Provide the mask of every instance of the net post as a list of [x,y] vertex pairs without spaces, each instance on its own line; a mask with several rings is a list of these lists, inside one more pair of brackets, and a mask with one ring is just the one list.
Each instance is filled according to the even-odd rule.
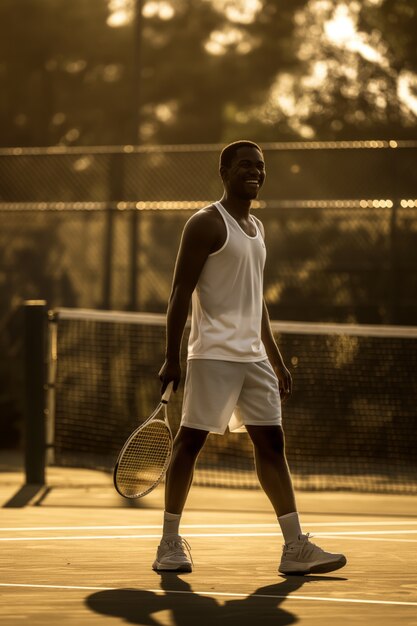
[[55,414],[56,392],[57,368],[58,318],[53,311],[48,311],[47,344],[47,379],[46,406],[45,427],[46,445],[45,460],[46,466],[55,464]]
[[45,485],[45,461],[46,439],[45,416],[46,366],[46,337],[47,315],[47,303],[43,300],[29,300],[24,302],[24,348],[23,355],[24,361],[23,365],[24,383],[24,413],[25,435],[24,451],[26,484]]

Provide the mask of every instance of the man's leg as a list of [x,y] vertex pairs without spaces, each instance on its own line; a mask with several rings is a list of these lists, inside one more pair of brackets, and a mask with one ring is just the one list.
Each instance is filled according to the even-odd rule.
[[208,436],[208,431],[191,428],[183,426],[179,430],[174,442],[173,453],[167,475],[165,489],[165,506],[162,538],[153,567],[157,571],[192,571],[192,560],[187,553],[190,549],[186,541],[179,536],[179,527],[182,513],[192,482],[196,460]]
[[257,474],[262,487],[273,505],[284,536],[285,543],[279,571],[285,574],[301,574],[330,572],[338,569],[346,564],[346,558],[341,554],[333,554],[325,551],[309,541],[308,535],[302,535],[296,504],[295,496],[290,472],[285,454],[285,443],[283,429],[279,426],[248,426],[247,430],[254,445],[255,458]]
[[208,431],[181,426],[174,441],[173,452],[169,468],[167,472],[165,491],[165,511],[178,515],[182,513],[192,482],[196,460],[208,436]]
[[254,445],[254,451],[257,474],[261,485],[271,502],[278,517],[297,511],[294,491],[290,472],[285,454],[284,432],[280,426],[252,426],[248,425],[246,428]]

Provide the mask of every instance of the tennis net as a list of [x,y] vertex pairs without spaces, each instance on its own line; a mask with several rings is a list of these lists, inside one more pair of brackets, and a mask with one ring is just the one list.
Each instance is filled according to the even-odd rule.
[[[283,408],[288,460],[296,489],[327,490],[345,489],[366,492],[417,493],[417,432],[416,423],[417,389],[417,328],[283,322],[272,322],[273,331],[294,379],[293,395]],[[164,359],[165,339],[165,316],[156,314],[124,313],[76,309],[58,309],[50,313],[49,397],[48,401],[50,464],[111,470],[119,451],[127,436],[154,408],[160,396],[160,384],[157,374]],[[194,483],[202,485],[253,488],[258,487],[251,444],[247,433],[227,433],[223,436],[210,435],[198,461]],[[181,416],[182,387],[170,401],[170,421],[175,434]],[[183,342],[184,370],[187,335]]]

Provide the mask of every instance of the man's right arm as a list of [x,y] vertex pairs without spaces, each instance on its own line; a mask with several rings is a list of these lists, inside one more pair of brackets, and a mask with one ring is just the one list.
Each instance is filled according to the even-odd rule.
[[188,315],[191,296],[195,288],[204,265],[209,255],[213,250],[219,237],[219,230],[217,221],[208,213],[200,213],[194,215],[187,223],[184,229],[175,266],[172,288],[167,311],[166,348],[165,361],[159,373],[162,384],[162,394],[170,381],[174,381],[174,391],[178,387],[181,377],[180,354],[182,338]]

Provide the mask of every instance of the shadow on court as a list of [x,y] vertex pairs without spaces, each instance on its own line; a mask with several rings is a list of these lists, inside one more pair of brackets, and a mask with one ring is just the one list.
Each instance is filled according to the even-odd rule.
[[327,580],[332,581],[347,580],[341,577],[321,576],[301,576],[283,577],[281,582],[261,587],[245,598],[229,599],[220,603],[214,598],[193,592],[191,585],[183,578],[174,573],[161,573],[160,587],[166,594],[158,594],[151,591],[136,589],[119,589],[102,591],[92,594],[85,600],[87,607],[99,614],[122,618],[126,623],[150,626],[159,626],[157,614],[161,612],[170,612],[173,626],[211,626],[215,624],[231,626],[244,626],[258,622],[265,626],[283,626],[298,623],[298,617],[281,606],[286,597],[310,582]]

